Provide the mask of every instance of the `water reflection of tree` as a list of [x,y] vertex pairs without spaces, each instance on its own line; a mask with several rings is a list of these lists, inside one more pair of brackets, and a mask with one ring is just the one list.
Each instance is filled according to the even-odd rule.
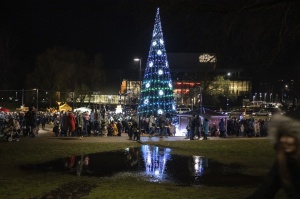
[[158,179],[163,179],[164,177],[166,165],[166,163],[169,157],[170,153],[170,149],[166,148],[161,148],[153,146],[145,145],[141,147],[143,148],[142,149],[143,156],[145,163],[146,167],[145,169],[146,175],[153,176]]
[[142,151],[142,155],[145,163],[145,174],[154,178],[154,179],[159,181],[164,180],[168,180],[187,183],[192,183],[198,180],[196,179],[203,175],[205,170],[208,166],[208,159],[204,157],[196,156],[186,156],[170,155],[171,149],[167,148],[161,148],[159,147],[145,145],[141,147]]

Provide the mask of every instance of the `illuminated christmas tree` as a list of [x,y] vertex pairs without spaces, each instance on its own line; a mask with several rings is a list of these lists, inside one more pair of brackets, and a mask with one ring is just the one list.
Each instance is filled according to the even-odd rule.
[[164,114],[169,115],[175,113],[176,108],[173,93],[173,89],[171,77],[163,38],[163,34],[162,29],[159,12],[159,7],[157,10],[152,38],[146,67],[142,84],[141,93],[138,109],[138,114],[141,116],[148,116],[152,114],[157,117],[160,114]]

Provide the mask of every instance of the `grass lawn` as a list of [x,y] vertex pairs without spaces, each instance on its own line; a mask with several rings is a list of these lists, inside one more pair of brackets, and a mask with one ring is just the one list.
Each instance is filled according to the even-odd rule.
[[[254,191],[259,181],[251,186],[247,185],[219,187],[220,186],[177,186],[172,183],[156,183],[144,181],[131,176],[115,177],[102,177],[104,178],[83,176],[79,177],[65,173],[43,172],[45,173],[31,172],[19,169],[19,165],[41,163],[60,158],[68,157],[71,154],[77,155],[95,153],[131,147],[139,146],[142,143],[131,142],[67,142],[56,142],[49,139],[39,139],[21,138],[20,142],[13,142],[11,143],[0,141],[0,153],[1,157],[0,172],[0,180],[2,183],[0,187],[1,198],[56,198],[55,194],[64,195],[60,198],[125,198],[123,199],[160,198],[220,198],[224,199],[229,198],[233,199],[235,198],[239,199],[244,198]],[[198,141],[167,141],[143,143],[171,148],[173,153],[187,155],[195,155],[204,156],[226,164],[241,164],[244,168],[243,173],[250,176],[263,177],[270,168],[274,158],[274,154],[270,140],[266,139],[248,138],[250,139],[233,139]]]

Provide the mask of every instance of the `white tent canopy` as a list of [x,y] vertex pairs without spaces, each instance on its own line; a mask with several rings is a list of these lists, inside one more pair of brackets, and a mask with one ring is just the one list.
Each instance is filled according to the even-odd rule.
[[91,109],[86,107],[81,107],[73,110],[75,111],[73,112],[88,112],[90,114],[91,113]]

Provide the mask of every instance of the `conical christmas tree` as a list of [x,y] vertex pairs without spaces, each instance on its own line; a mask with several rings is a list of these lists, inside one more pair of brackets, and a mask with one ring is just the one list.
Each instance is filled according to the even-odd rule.
[[147,63],[142,84],[141,93],[138,109],[138,115],[147,117],[152,114],[156,116],[163,114],[169,115],[175,113],[176,108],[173,93],[173,89],[171,77],[164,43],[162,30],[159,12],[159,7],[157,10],[154,27]]

